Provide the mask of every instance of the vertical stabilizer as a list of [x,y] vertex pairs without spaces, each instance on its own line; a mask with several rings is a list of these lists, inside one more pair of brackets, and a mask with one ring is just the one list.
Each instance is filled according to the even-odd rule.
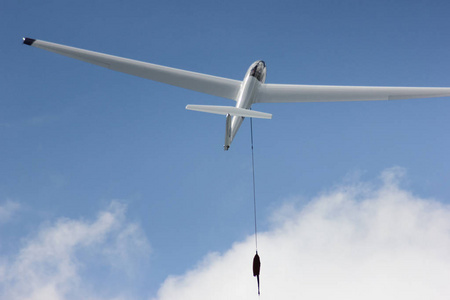
[[228,114],[226,116],[226,127],[225,136],[224,149],[226,152],[229,148],[231,143],[231,116],[232,115]]

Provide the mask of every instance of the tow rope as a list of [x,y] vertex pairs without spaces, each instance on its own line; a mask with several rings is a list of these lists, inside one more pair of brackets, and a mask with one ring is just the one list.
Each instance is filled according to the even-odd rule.
[[261,261],[260,263],[260,258],[258,254],[258,250],[257,229],[257,223],[256,202],[256,198],[255,177],[254,156],[253,130],[252,122],[252,118],[250,118],[251,141],[252,163],[253,188],[253,193],[254,215],[254,221],[255,239],[255,243],[256,253],[253,259],[253,276],[258,278],[257,279],[258,291],[258,295],[260,295],[260,280],[259,280]]

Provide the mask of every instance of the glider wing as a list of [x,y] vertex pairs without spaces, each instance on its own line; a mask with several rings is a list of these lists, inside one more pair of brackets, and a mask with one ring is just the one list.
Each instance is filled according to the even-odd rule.
[[81,49],[35,39],[24,38],[22,43],[35,47],[80,60],[117,71],[148,79],[180,87],[212,95],[235,100],[241,85],[240,81],[199,73],[143,62],[111,55]]
[[443,97],[450,96],[450,88],[432,87],[383,87],[361,86],[338,86],[316,85],[298,85],[276,84],[262,84],[256,97],[255,103],[293,102],[320,102],[343,101],[360,101],[383,100],[391,100],[417,98]]

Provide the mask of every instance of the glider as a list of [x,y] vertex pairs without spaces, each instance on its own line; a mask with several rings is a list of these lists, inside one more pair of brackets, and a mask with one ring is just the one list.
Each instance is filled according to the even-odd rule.
[[251,110],[252,103],[304,102],[355,101],[387,100],[440,97],[450,96],[450,88],[440,87],[388,87],[354,86],[308,85],[266,84],[266,63],[261,60],[255,62],[251,65],[242,81],[193,72],[134,60],[39,40],[28,38],[23,38],[24,44],[56,53],[124,73],[212,95],[230,99],[236,101],[236,106],[194,105],[187,105],[185,109],[203,112],[226,115],[226,124],[224,150],[228,150],[235,136],[245,117],[271,119],[272,114]]

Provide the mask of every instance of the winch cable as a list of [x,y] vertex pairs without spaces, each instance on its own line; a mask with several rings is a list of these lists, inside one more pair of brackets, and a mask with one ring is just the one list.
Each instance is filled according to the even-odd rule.
[[254,156],[254,150],[253,133],[252,118],[250,118],[251,141],[252,164],[252,168],[253,186],[253,194],[254,214],[254,225],[255,237],[255,241],[256,253],[258,249],[257,232],[257,217],[256,200],[256,196],[255,177]]
[[261,262],[260,264],[260,258],[258,254],[258,250],[257,229],[257,224],[256,203],[256,197],[255,178],[254,157],[254,152],[253,133],[252,118],[250,118],[251,141],[252,163],[253,186],[253,193],[254,215],[254,219],[255,239],[255,243],[256,253],[253,259],[253,275],[258,278],[257,279],[258,291],[258,295],[260,295],[260,281],[259,279]]

